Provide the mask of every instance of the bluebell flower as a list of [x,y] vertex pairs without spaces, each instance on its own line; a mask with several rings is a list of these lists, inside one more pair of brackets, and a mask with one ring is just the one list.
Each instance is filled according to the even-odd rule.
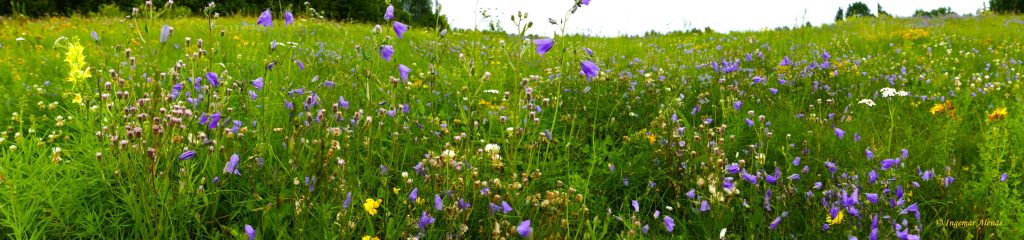
[[395,33],[399,39],[402,39],[404,33],[408,30],[408,26],[407,25],[397,21],[396,21],[394,22],[393,23],[393,29]]
[[167,42],[171,34],[172,30],[172,28],[166,25],[163,25],[160,32],[160,39],[159,39],[162,44]]
[[294,18],[291,12],[289,11],[285,11],[283,17],[286,26],[289,25],[293,24],[294,20]]
[[392,46],[390,45],[384,45],[380,47],[379,52],[380,56],[386,61],[390,61],[392,57],[394,54],[394,50]]
[[257,90],[261,90],[264,86],[264,81],[262,77],[260,77],[251,81],[251,83]]
[[435,194],[434,202],[434,206],[436,210],[443,210],[443,201],[439,194]]
[[598,77],[599,71],[599,70],[598,66],[594,63],[590,61],[582,61],[581,64],[581,74],[586,76],[587,80],[588,81],[589,81],[593,78]]
[[674,229],[675,225],[674,219],[667,215],[665,215],[663,219],[664,226],[665,226],[667,231],[671,233]]
[[779,178],[781,174],[781,171],[777,168],[775,168],[775,171],[773,175],[766,175],[765,180],[770,184],[775,184]]
[[427,225],[431,225],[435,222],[435,218],[431,216],[425,211],[423,211],[420,220],[418,221],[418,225],[421,230],[425,229]]
[[409,195],[409,200],[414,203],[417,201],[418,197],[418,188],[414,188]]
[[506,214],[507,214],[514,210],[513,209],[507,202],[503,201],[502,200],[501,206],[501,210]]
[[878,198],[878,194],[874,193],[864,193],[865,197],[869,202],[873,204],[877,204]]
[[205,76],[212,88],[217,88],[219,85],[219,78],[217,74],[213,72],[207,72]]
[[244,230],[247,236],[248,236],[248,240],[252,240],[256,239],[256,232],[252,226],[247,224],[246,224],[244,228]]
[[532,42],[536,45],[536,53],[542,55],[542,56],[552,48],[554,43],[552,39],[548,38],[544,38],[542,39],[536,39]]
[[899,163],[899,158],[895,158],[897,159],[886,159],[882,161],[881,162],[881,170],[887,170],[891,168]]
[[411,71],[411,69],[404,65],[400,64],[399,63],[398,68],[402,81],[407,81],[409,74]]
[[260,14],[260,15],[257,20],[257,24],[266,27],[270,27],[273,25],[272,22],[272,14],[269,8]]
[[829,161],[825,161],[824,164],[830,172],[830,173],[834,174],[837,170],[837,165],[834,163]]
[[736,174],[740,172],[740,169],[737,163],[734,163],[726,165],[726,171],[730,174]]
[[188,150],[179,155],[178,159],[181,160],[187,160],[192,158],[195,157],[196,153],[197,152],[190,150]]
[[757,177],[748,173],[745,170],[740,173],[742,179],[752,184],[756,185],[757,183]]
[[394,15],[394,9],[393,5],[389,5],[386,9],[384,16],[384,19],[389,21],[393,19]]
[[347,208],[351,202],[351,199],[352,195],[351,191],[349,191],[345,200],[343,203],[343,209],[347,209]]
[[237,154],[233,154],[230,158],[230,159],[225,166],[223,172],[226,173],[230,174],[241,175],[237,168],[237,165],[239,161],[239,157]]
[[533,230],[531,226],[530,227],[531,223],[528,219],[521,222],[521,223],[517,225],[516,230],[519,235],[523,237],[529,237],[531,234]]

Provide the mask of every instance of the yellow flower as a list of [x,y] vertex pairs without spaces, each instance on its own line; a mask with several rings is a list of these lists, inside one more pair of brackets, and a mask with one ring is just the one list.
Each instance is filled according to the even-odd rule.
[[837,215],[836,218],[833,219],[829,213],[826,213],[826,223],[830,225],[832,225],[841,224],[844,216],[844,211],[842,210],[840,210]]
[[989,121],[1000,120],[1006,117],[1008,113],[1006,107],[1001,107],[1003,108],[997,108],[992,112],[989,114],[988,119]]
[[947,100],[943,103],[938,103],[933,106],[929,111],[931,114],[935,115],[941,113],[948,113],[949,117],[954,118],[955,118],[955,108],[953,104],[950,100]]
[[906,40],[915,40],[920,38],[929,36],[929,32],[926,31],[922,29],[909,29],[911,30],[906,30],[901,33],[902,37]]
[[69,41],[67,44],[67,49],[65,61],[70,67],[69,74],[66,80],[72,83],[76,83],[81,80],[91,77],[90,68],[85,66],[86,65],[84,53],[84,47],[76,41]]
[[381,240],[378,237],[374,236],[364,236],[363,235],[362,240]]
[[929,110],[931,114],[935,115],[935,114],[944,112],[945,110],[945,105],[942,103],[937,103]]
[[73,99],[73,103],[77,104],[81,104],[83,101],[81,95],[76,93]]
[[398,194],[401,189],[399,188],[393,188],[393,192],[396,194]]
[[375,215],[377,212],[377,208],[379,208],[381,203],[382,203],[382,200],[378,199],[379,200],[375,200],[371,198],[368,198],[363,205],[365,211],[371,215]]

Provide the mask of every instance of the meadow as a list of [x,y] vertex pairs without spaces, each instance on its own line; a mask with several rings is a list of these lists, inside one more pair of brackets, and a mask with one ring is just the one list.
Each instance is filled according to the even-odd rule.
[[126,18],[76,17],[34,19],[0,18],[0,131],[0,236],[13,239],[109,238],[114,239],[651,239],[1024,239],[1022,178],[1024,149],[1024,109],[1020,103],[1024,20],[1019,16],[852,19],[829,25],[734,33],[679,33],[607,38],[557,34],[552,38],[501,33],[409,27],[382,18],[378,25],[327,21],[271,9],[269,18],[252,16],[167,18],[150,8]]

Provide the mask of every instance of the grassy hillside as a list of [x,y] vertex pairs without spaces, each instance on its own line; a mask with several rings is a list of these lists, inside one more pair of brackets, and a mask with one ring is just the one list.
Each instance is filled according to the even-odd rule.
[[[318,21],[299,16],[287,26],[277,15],[271,28],[257,25],[257,19],[61,18],[0,21],[0,126],[0,234],[8,238],[223,239],[229,238],[302,239],[403,238],[538,239],[675,238],[805,239],[1020,238],[1024,236],[1021,158],[1024,154],[1024,108],[1021,104],[1022,20],[1019,16],[907,19],[856,19],[821,27],[746,33],[603,38],[558,35],[550,51],[539,55],[532,37],[462,31],[436,32],[412,28],[399,39],[392,27]],[[599,66],[599,75],[587,78],[580,67],[585,60]],[[389,62],[380,55],[383,44],[394,48]]]

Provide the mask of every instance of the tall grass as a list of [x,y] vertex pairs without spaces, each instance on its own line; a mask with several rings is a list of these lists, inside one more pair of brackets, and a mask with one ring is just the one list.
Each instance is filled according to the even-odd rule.
[[[0,120],[0,234],[15,239],[44,238],[246,238],[245,225],[252,225],[258,238],[310,239],[331,238],[521,238],[517,226],[530,219],[533,238],[717,238],[723,231],[726,238],[868,238],[874,228],[882,240],[916,235],[926,238],[1021,238],[1021,141],[1020,72],[1022,51],[1019,16],[986,16],[965,18],[855,19],[821,27],[724,34],[677,34],[611,38],[557,36],[553,50],[540,57],[522,36],[463,31],[437,32],[414,28],[398,40],[390,27],[320,21],[299,16],[291,26],[275,17],[273,27],[258,26],[253,18],[55,18],[31,20],[0,20],[0,85],[5,89]],[[80,43],[92,76],[76,83],[67,81],[66,43]],[[599,64],[601,76],[589,81],[578,73],[582,59]],[[953,227],[941,221],[999,220],[1000,226]],[[392,45],[397,53],[387,62],[377,52],[380,45]],[[374,215],[364,206],[368,198],[383,201]],[[238,176],[225,169],[233,154],[238,156]],[[907,92],[909,96],[882,96],[883,87]],[[165,44],[159,41],[164,24],[174,29]],[[832,212],[842,212],[844,221],[825,224]],[[412,69],[408,80],[400,79],[399,63]],[[1006,107],[1008,115],[989,118],[996,109]],[[882,161],[898,159],[899,163],[883,171]],[[252,82],[260,77],[266,84],[259,90]],[[420,228],[425,215],[437,220]],[[867,193],[878,194],[878,202],[867,201]],[[211,128],[215,112],[223,117]],[[732,164],[744,173],[729,173]],[[195,157],[178,160],[191,150]],[[216,86],[206,77],[216,73]]]

